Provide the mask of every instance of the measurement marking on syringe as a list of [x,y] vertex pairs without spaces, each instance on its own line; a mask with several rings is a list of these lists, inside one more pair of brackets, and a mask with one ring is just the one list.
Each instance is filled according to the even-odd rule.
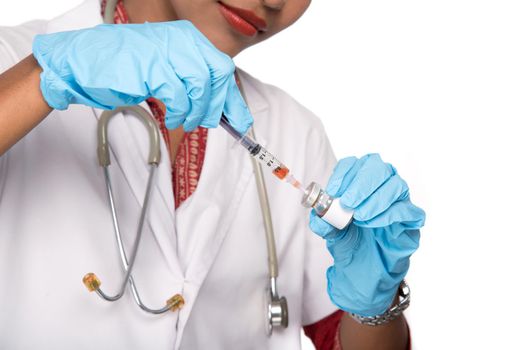
[[248,135],[243,135],[233,128],[225,116],[223,115],[220,121],[220,125],[236,139],[239,143],[241,145],[248,150],[253,157],[260,163],[269,168],[276,177],[289,183],[296,188],[302,191],[305,191],[300,182],[295,179],[287,167],[257,142]]

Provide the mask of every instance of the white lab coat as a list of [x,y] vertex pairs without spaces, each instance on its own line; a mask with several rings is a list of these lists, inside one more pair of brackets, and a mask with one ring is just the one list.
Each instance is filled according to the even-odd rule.
[[[97,164],[95,127],[102,111],[74,104],[66,111],[54,111],[38,126],[0,158],[0,349],[300,349],[300,329],[336,311],[326,292],[325,270],[332,262],[322,240],[307,229],[308,211],[300,205],[299,192],[265,172],[275,230],[280,272],[278,282],[279,294],[287,297],[290,317],[288,330],[276,330],[271,338],[265,336],[266,312],[264,298],[268,277],[266,242],[252,165],[248,155],[222,128],[209,130],[205,161],[196,192],[178,209],[174,210],[169,160],[165,156],[160,164],[148,217],[134,271],[134,277],[142,297],[152,307],[161,307],[170,296],[180,292],[187,302],[181,311],[158,316],[146,314],[137,307],[129,293],[118,302],[109,303],[87,292],[81,281],[85,273],[93,271],[101,278],[103,290],[115,293],[122,276],[101,169]],[[325,183],[336,161],[319,120],[282,91],[241,73],[247,101],[254,116],[257,138],[290,167],[298,179]],[[129,251],[135,233],[147,177],[146,157],[148,140],[144,128],[135,118],[119,115],[109,124],[112,159],[111,171],[120,225]],[[30,53],[33,35],[89,27],[101,23],[98,0],[87,0],[75,9],[51,21],[37,21],[14,28],[0,28],[0,72]],[[161,152],[168,154],[164,144]]]

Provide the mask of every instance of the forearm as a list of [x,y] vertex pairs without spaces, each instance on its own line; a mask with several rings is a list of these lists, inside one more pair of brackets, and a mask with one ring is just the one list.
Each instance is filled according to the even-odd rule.
[[45,101],[40,90],[40,75],[41,69],[34,57],[30,55],[13,67],[0,75],[0,156],[25,135],[48,115],[52,110]]
[[388,323],[378,326],[373,326],[363,325],[354,320],[349,314],[345,313],[341,320],[340,329],[340,341],[343,350],[407,350],[409,342],[409,335],[407,323],[405,319],[402,315]]

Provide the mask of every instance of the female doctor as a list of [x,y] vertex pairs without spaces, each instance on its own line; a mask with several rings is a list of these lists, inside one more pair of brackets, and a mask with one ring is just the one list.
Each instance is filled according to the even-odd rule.
[[[0,281],[0,348],[5,349],[267,349],[299,349],[302,326],[318,349],[405,349],[410,345],[406,321],[398,310],[399,288],[408,269],[410,256],[417,248],[425,213],[410,202],[408,188],[396,171],[376,154],[336,161],[320,121],[280,89],[264,84],[234,67],[231,57],[293,24],[305,11],[311,0],[126,0],[117,2],[113,25],[101,25],[104,5],[97,0],[87,0],[73,10],[50,21],[35,21],[13,28],[0,28],[0,111]],[[84,273],[95,270],[107,292],[116,291],[123,277],[112,233],[112,217],[108,207],[104,179],[96,160],[96,126],[103,110],[140,104],[154,115],[162,132],[162,156],[152,189],[151,200],[132,277],[145,304],[160,308],[168,297],[180,293],[185,303],[177,311],[155,316],[138,309],[130,293],[111,304],[86,292],[81,282]],[[289,165],[297,178],[324,184],[329,195],[340,198],[341,206],[355,211],[352,224],[340,231],[299,205],[301,193],[275,179],[267,178],[279,268],[278,292],[288,298],[289,326],[275,328],[269,338],[266,333],[267,308],[264,304],[268,275],[263,222],[249,155],[217,124],[223,112],[237,131],[244,133],[253,125],[259,140]],[[125,246],[131,248],[147,183],[148,135],[139,121],[123,112],[113,117],[109,130],[112,164],[110,168],[117,214]],[[362,323],[369,315],[382,322]]]

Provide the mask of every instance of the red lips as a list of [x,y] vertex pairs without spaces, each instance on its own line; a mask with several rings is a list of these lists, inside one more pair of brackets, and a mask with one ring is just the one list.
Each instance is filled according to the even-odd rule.
[[218,2],[220,11],[225,18],[232,27],[239,32],[244,35],[251,37],[255,36],[259,31],[262,32],[267,30],[267,24],[264,19],[257,16],[254,12],[247,10],[230,6],[225,4],[221,2]]

